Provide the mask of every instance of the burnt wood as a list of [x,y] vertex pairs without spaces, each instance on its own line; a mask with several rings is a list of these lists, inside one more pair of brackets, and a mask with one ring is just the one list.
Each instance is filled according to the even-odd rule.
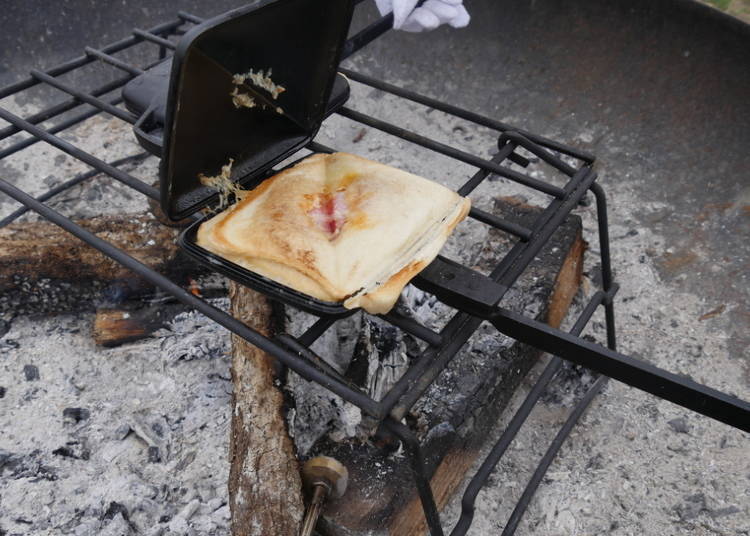
[[[538,350],[505,338],[488,327],[484,339],[481,333],[470,341],[407,416],[407,421],[419,433],[427,458],[432,487],[439,508],[443,507],[457,490],[477,457],[487,435],[525,375],[542,353]],[[346,465],[350,472],[350,487],[345,496],[329,506],[321,524],[327,536],[342,536],[372,531],[393,536],[411,536],[425,533],[426,529],[421,504],[416,494],[408,462],[405,457],[394,456],[372,439],[364,444],[355,440],[343,444],[327,440],[320,441],[313,451],[334,456]],[[586,244],[581,238],[581,219],[572,215],[562,225],[503,302],[507,308],[525,312],[554,326],[561,323],[580,285]],[[408,334],[389,341],[382,340],[388,329],[365,319],[357,348],[371,349],[379,362],[377,366],[388,372],[407,365],[398,356],[409,349]],[[493,212],[508,220],[526,224],[539,213],[539,209],[512,198],[497,199]],[[481,271],[490,271],[489,260],[512,245],[506,234],[492,231],[477,264]],[[367,362],[356,350],[348,376],[362,385]],[[369,388],[384,389],[382,385],[373,385],[371,377]],[[377,383],[389,382],[384,376]],[[489,343],[493,337],[500,342]]]
[[143,339],[150,336],[159,329],[167,327],[170,320],[187,309],[184,305],[177,303],[164,304],[142,307],[142,303],[136,302],[131,307],[113,308],[101,308],[97,310],[94,318],[93,337],[96,344],[106,347],[113,347]]
[[[12,224],[0,229],[0,313],[7,312],[15,314],[60,312],[92,309],[98,306],[113,306],[131,297],[149,293],[153,287],[110,258],[100,253],[57,226],[48,222],[23,222]],[[180,253],[175,243],[176,230],[164,226],[149,215],[139,214],[110,215],[76,221],[84,228],[111,242],[150,267],[177,280],[184,280],[188,274],[197,274],[203,271]]]

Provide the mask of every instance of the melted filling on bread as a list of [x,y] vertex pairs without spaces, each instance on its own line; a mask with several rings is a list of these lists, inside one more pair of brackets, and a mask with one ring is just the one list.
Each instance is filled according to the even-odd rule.
[[327,192],[316,194],[312,196],[312,207],[308,212],[308,214],[319,228],[328,235],[329,240],[333,240],[339,233],[346,223],[347,207],[343,189],[332,194]]
[[[211,187],[217,190],[219,194],[219,203],[217,209],[222,210],[230,204],[230,199],[232,195],[237,199],[241,199],[248,193],[239,185],[231,180],[232,167],[234,160],[230,158],[228,163],[221,168],[221,172],[217,175],[213,176],[207,176],[202,173],[198,175],[200,182],[205,186]],[[211,213],[217,210],[212,210]]]

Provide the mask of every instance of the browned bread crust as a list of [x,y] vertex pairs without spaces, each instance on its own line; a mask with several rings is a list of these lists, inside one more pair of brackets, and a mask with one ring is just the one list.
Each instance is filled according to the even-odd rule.
[[466,215],[470,207],[469,200],[436,183],[404,171],[347,153],[314,154],[296,165],[273,176],[245,195],[242,200],[200,226],[197,239],[200,246],[237,264],[301,292],[325,301],[341,302],[348,308],[361,307],[372,313],[383,313],[390,310],[405,285],[435,257],[454,228]]

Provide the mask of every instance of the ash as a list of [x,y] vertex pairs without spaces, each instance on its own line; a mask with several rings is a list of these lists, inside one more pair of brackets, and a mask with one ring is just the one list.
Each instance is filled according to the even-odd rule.
[[[113,349],[95,348],[91,338],[91,315],[63,315],[44,319],[16,318],[0,342],[5,344],[0,362],[0,375],[5,390],[0,415],[0,497],[0,527],[9,534],[203,534],[228,534],[227,480],[229,467],[226,460],[231,386],[229,375],[228,338],[223,330],[188,313],[179,316],[155,338]],[[29,380],[23,369],[32,364],[38,371],[38,378]]]
[[[179,360],[208,359],[221,358],[226,356],[229,350],[229,345],[223,330],[219,330],[211,323],[207,323],[205,317],[194,311],[190,311],[179,314],[175,317],[168,329],[160,331],[157,335],[162,337],[160,349],[164,360],[169,363],[173,363]],[[228,299],[213,300],[213,305],[227,311],[229,306]]]
[[[202,317],[185,315],[151,339],[112,349],[95,348],[91,336],[92,314],[3,317],[0,332],[0,533],[11,535],[229,535],[226,481],[230,392],[228,334]],[[518,530],[517,535],[630,534],[748,535],[749,525],[750,439],[747,435],[612,381],[594,402],[551,467]],[[739,293],[726,299],[726,313],[700,320],[718,304],[684,284],[686,273],[667,278],[661,262],[672,254],[666,224],[648,225],[670,211],[663,203],[642,200],[644,185],[660,177],[647,170],[633,174],[628,170],[607,170],[602,181],[609,195],[613,261],[621,287],[616,306],[620,350],[747,399],[747,346],[726,315],[743,308]],[[579,393],[577,375],[569,371],[560,377],[535,411],[478,499],[473,534],[499,534],[536,465]],[[335,116],[323,125],[320,142],[456,186],[473,172],[471,168]],[[466,149],[488,157],[496,139],[488,131],[389,97],[370,98],[371,92],[354,83],[351,96],[358,109]],[[35,195],[87,168],[44,144],[0,163],[3,176]],[[146,210],[145,199],[101,176],[54,200],[52,206],[71,216]],[[124,124],[97,117],[65,137],[110,161],[140,151]],[[322,412],[314,421],[336,420],[343,426],[296,433],[350,435],[359,424],[359,416],[343,405],[316,405],[313,398],[295,411]],[[595,126],[584,125],[578,144],[604,139],[609,148],[601,161],[632,150],[632,138]],[[473,203],[485,209],[494,194],[524,196],[531,204],[545,200],[505,180],[493,180],[476,192]],[[580,208],[585,239],[596,237],[595,206]],[[592,241],[583,295],[592,293],[598,246]],[[354,336],[333,332],[331,345],[345,355],[357,343]],[[158,162],[150,157],[132,171],[136,176],[155,180]],[[429,321],[432,303],[409,296],[404,301]],[[460,512],[460,495],[448,507],[442,521],[452,526]],[[601,341],[604,333],[603,319],[596,316],[586,333]],[[509,421],[509,413],[500,416],[486,448],[498,437]],[[2,102],[14,112],[34,113],[33,103]],[[4,197],[0,202],[0,218],[18,207]],[[524,118],[493,113],[500,119],[524,125]],[[525,393],[522,387],[510,405],[517,408]],[[564,132],[543,133],[566,141]],[[527,388],[539,371],[538,366],[525,382]],[[367,72],[381,68],[374,59]],[[409,81],[389,79],[407,87]]]

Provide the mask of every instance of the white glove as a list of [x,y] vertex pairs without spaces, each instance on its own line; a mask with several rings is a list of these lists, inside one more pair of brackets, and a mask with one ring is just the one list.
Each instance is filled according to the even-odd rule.
[[441,25],[446,23],[455,28],[466,27],[471,19],[463,4],[463,0],[426,0],[423,5],[415,9],[419,0],[374,0],[382,16],[393,11],[394,17],[394,28],[410,32],[418,32],[434,29]]

